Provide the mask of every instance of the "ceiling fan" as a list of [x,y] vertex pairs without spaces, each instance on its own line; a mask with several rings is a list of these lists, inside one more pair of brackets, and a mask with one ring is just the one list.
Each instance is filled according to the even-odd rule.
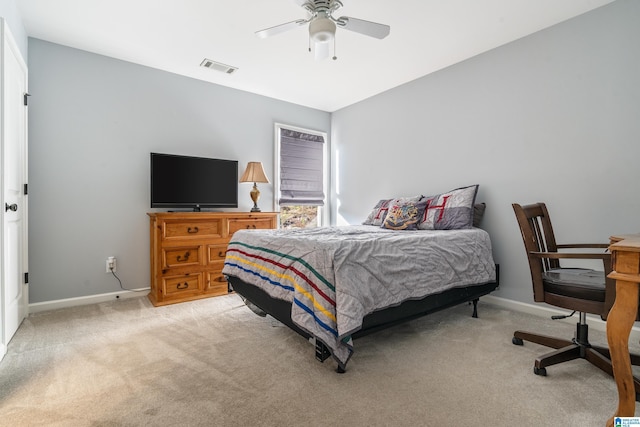
[[309,23],[309,52],[313,41],[315,58],[319,60],[329,56],[330,42],[334,41],[334,53],[333,60],[338,59],[335,55],[335,34],[336,28],[341,28],[379,39],[385,38],[390,32],[390,26],[355,18],[344,16],[336,18],[331,15],[344,5],[341,0],[293,0],[309,13],[308,19],[299,19],[255,32],[258,37],[265,38],[299,27]]

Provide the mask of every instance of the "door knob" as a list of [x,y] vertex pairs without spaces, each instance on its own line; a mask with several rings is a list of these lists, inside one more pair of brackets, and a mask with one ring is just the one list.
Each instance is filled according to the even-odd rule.
[[16,212],[18,208],[17,204],[14,204],[16,203],[10,205],[6,203],[5,204],[5,212],[10,210],[14,212]]

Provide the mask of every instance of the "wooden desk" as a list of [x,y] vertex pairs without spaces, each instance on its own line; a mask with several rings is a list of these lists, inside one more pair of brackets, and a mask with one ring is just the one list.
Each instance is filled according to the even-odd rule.
[[630,235],[612,236],[610,248],[613,261],[613,272],[607,276],[616,280],[616,299],[607,319],[607,338],[612,362],[613,372],[618,391],[618,407],[613,417],[608,420],[607,426],[613,426],[614,417],[635,417],[635,391],[628,344],[630,332],[638,313],[638,305],[640,277],[640,234]]

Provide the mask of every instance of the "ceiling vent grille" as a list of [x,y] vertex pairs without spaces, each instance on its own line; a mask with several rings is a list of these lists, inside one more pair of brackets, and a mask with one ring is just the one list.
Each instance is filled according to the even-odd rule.
[[228,74],[233,74],[238,68],[211,60],[206,58],[201,62],[200,66]]

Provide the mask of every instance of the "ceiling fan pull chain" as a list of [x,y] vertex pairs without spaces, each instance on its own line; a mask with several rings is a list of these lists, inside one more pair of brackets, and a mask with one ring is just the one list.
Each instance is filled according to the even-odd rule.
[[334,48],[334,54],[332,58],[333,60],[337,60],[336,51],[336,39],[334,36],[333,40]]

